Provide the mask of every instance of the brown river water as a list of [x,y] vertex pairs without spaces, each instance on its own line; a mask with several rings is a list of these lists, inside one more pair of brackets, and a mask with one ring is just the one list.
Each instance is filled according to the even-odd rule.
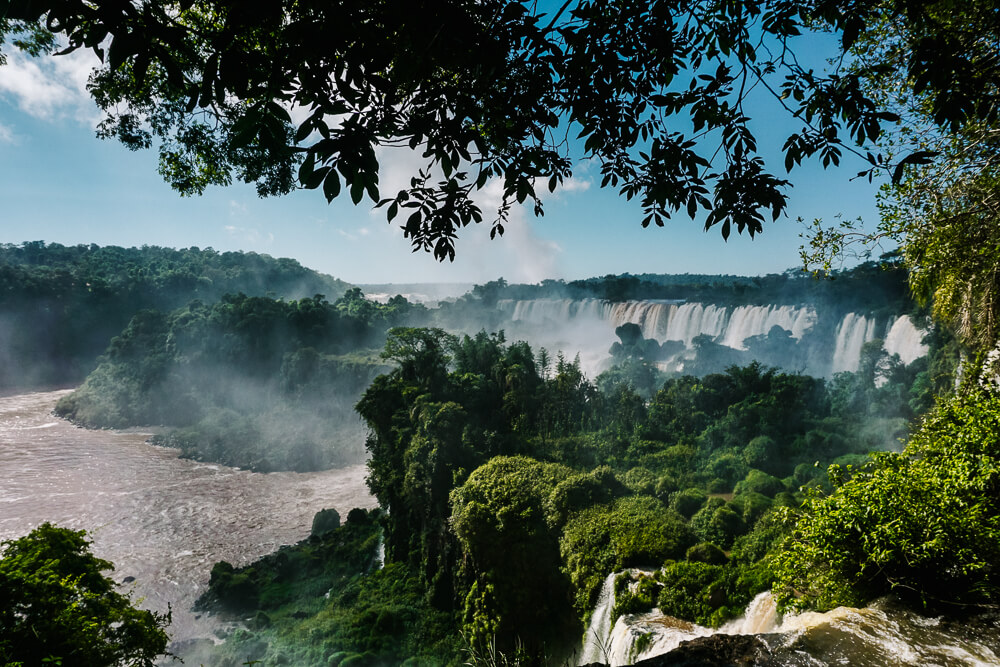
[[112,578],[120,582],[131,576],[136,580],[126,586],[143,607],[160,611],[173,608],[173,622],[168,630],[173,641],[212,636],[214,621],[194,614],[189,608],[207,584],[212,565],[222,559],[240,565],[308,536],[314,513],[323,508],[336,508],[343,517],[352,507],[372,507],[376,504],[364,483],[365,465],[314,473],[254,473],[228,467],[180,459],[176,450],[147,445],[145,433],[82,429],[50,414],[58,398],[70,392],[63,390],[0,397],[0,540],[19,537],[46,521],[68,528],[88,530],[95,554],[116,564]]

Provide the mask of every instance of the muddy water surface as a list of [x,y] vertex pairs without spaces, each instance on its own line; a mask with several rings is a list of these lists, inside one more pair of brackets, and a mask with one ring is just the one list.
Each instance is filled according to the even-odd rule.
[[223,466],[179,459],[177,450],[148,446],[146,433],[83,430],[50,414],[56,402],[67,390],[0,397],[0,540],[19,537],[46,520],[69,528],[89,531],[95,554],[116,564],[112,577],[119,582],[134,576],[133,595],[144,599],[143,607],[163,611],[172,606],[174,621],[169,631],[173,641],[211,635],[211,622],[190,612],[190,606],[205,587],[213,564],[221,559],[240,565],[308,536],[314,512],[332,506],[344,516],[352,507],[373,507],[375,503],[364,483],[364,465],[316,473],[253,473]]

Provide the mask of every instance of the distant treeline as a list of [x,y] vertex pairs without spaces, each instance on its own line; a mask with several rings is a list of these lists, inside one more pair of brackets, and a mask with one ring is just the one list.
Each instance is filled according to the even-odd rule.
[[0,387],[25,387],[79,382],[93,367],[97,356],[106,348],[111,338],[121,332],[134,314],[143,309],[173,310],[195,299],[213,303],[229,292],[294,299],[321,294],[335,300],[345,293],[349,284],[306,268],[293,259],[275,259],[266,255],[193,248],[179,250],[150,246],[140,248],[88,245],[66,246],[35,241],[18,245],[0,244]]
[[320,296],[292,301],[228,294],[212,306],[196,301],[170,313],[146,309],[135,315],[122,333],[114,338],[99,364],[77,391],[58,402],[57,413],[87,427],[120,428],[138,426],[163,426],[171,429],[157,436],[157,443],[178,447],[189,457],[259,470],[315,470],[362,460],[363,432],[352,407],[374,376],[388,368],[378,357],[385,330],[417,308],[400,299],[381,306],[366,300],[356,287],[332,304]]
[[692,274],[630,274],[610,275],[566,282],[562,280],[544,280],[537,284],[508,284],[503,278],[475,287],[455,305],[460,306],[463,301],[476,301],[491,307],[500,299],[522,300],[548,298],[594,298],[616,302],[635,300],[678,300],[730,306],[751,305],[812,305],[818,308],[834,303],[846,312],[878,313],[882,311],[897,313],[907,312],[913,308],[907,284],[907,270],[890,254],[878,261],[867,262],[850,269],[831,273],[827,276],[815,276],[804,271],[791,269],[786,272],[757,277]]

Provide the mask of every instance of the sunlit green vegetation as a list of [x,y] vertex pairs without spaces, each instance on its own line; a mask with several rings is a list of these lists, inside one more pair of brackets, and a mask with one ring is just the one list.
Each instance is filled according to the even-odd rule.
[[778,588],[785,602],[825,609],[841,605],[857,605],[890,591],[924,605],[953,610],[976,605],[994,605],[1000,598],[998,571],[1000,551],[1000,398],[976,391],[943,403],[929,414],[902,454],[878,453],[865,466],[830,469],[836,492],[829,495],[812,494],[799,512],[789,512],[789,519],[797,519],[791,538],[778,561]]
[[[582,374],[577,363],[560,357],[545,364],[525,343],[508,344],[502,335],[453,336],[441,330],[400,328],[389,331],[385,354],[397,367],[373,380],[357,407],[369,426],[369,485],[386,511],[381,517],[388,568],[380,577],[402,576],[428,607],[440,613],[442,637],[461,637],[467,650],[482,655],[495,650],[532,662],[558,658],[577,647],[603,579],[610,573],[635,566],[653,572],[631,593],[622,579],[618,612],[646,611],[654,605],[683,619],[716,626],[741,613],[754,594],[771,587],[773,553],[790,529],[775,517],[775,509],[800,504],[804,488],[828,488],[826,465],[861,461],[869,451],[891,446],[909,397],[891,379],[876,388],[873,377],[831,383],[754,364],[703,377],[668,379],[649,401],[642,400],[624,375],[594,385]],[[852,403],[851,391],[886,397],[863,415],[841,407]],[[308,619],[339,618],[334,596]],[[926,365],[914,365],[902,379],[925,372]]]
[[0,645],[0,663],[6,666],[85,665],[96,667],[128,666],[152,667],[158,657],[166,654],[168,638],[164,628],[170,623],[170,615],[138,609],[129,595],[120,593],[115,582],[103,573],[113,569],[112,564],[93,555],[84,531],[72,531],[45,522],[24,537],[0,543]]

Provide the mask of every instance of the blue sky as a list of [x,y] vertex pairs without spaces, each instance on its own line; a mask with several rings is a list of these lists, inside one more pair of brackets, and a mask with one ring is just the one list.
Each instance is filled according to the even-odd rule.
[[[639,206],[600,188],[585,164],[578,165],[571,186],[549,198],[543,219],[518,210],[503,238],[490,241],[487,226],[468,228],[460,237],[456,262],[439,263],[423,252],[413,253],[397,225],[388,225],[381,210],[372,212],[369,205],[353,206],[346,197],[329,206],[319,192],[306,191],[279,198],[259,199],[251,186],[215,187],[202,197],[180,198],[157,175],[155,151],[130,152],[116,142],[96,140],[93,129],[100,116],[83,88],[93,55],[79,51],[69,56],[32,61],[15,54],[0,72],[0,242],[15,243],[38,239],[70,245],[80,243],[213,247],[218,250],[243,250],[296,258],[305,265],[352,282],[482,282],[502,276],[513,282],[535,282],[544,278],[570,279],[621,272],[765,274],[797,266],[801,228],[794,219],[846,217],[875,221],[875,185],[849,179],[864,166],[846,159],[847,167],[825,171],[815,163],[793,170],[788,216],[766,225],[763,234],[754,240],[735,234],[725,243],[716,229],[705,233],[699,223],[680,216],[664,228],[641,229]],[[779,146],[788,133],[787,119],[761,111],[754,121],[761,146],[773,146],[773,168],[780,169]],[[416,164],[407,154],[384,155],[383,192],[395,191]]]

